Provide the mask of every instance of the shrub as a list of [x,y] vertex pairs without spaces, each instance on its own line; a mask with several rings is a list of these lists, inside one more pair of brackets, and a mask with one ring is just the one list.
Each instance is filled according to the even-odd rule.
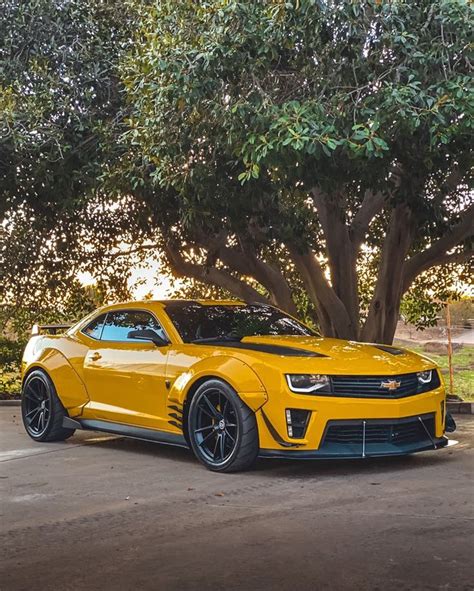
[[13,395],[19,393],[21,389],[21,379],[20,375],[22,354],[26,343],[23,341],[16,341],[6,338],[0,337],[0,392],[4,392]]

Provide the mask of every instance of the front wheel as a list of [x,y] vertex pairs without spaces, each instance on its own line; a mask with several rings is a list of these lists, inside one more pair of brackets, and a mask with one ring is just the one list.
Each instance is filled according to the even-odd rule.
[[199,386],[191,401],[188,416],[188,436],[193,451],[197,458],[210,470],[222,472],[234,472],[248,469],[254,464],[258,454],[259,446],[257,425],[254,413],[248,408],[233,389],[226,383],[217,379],[210,379]]

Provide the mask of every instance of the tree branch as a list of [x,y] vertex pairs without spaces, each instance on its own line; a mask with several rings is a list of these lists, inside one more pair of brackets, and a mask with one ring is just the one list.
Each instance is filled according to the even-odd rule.
[[461,264],[469,261],[474,258],[474,248],[465,251],[453,253],[449,254],[447,253],[439,257],[434,264],[431,265],[431,267],[450,264]]
[[164,246],[165,253],[173,273],[177,276],[183,276],[192,278],[207,284],[215,285],[224,289],[246,302],[257,302],[268,303],[268,300],[256,290],[245,282],[233,276],[227,271],[213,267],[207,268],[203,266],[186,260],[177,247],[173,244],[171,240],[166,240]]
[[210,266],[214,266],[218,258],[226,266],[241,275],[251,276],[269,292],[271,302],[289,313],[296,315],[296,306],[292,298],[292,292],[284,275],[278,268],[263,260],[259,257],[253,244],[247,237],[238,236],[239,246],[228,246],[228,234],[221,233],[212,239],[208,237],[201,231],[198,236],[197,244],[209,251],[208,260]]
[[435,242],[427,249],[414,255],[405,262],[403,277],[403,294],[407,291],[414,280],[420,273],[432,267],[443,263],[446,257],[451,255],[447,255],[447,252],[463,241],[474,234],[474,205],[465,210],[459,222],[449,231],[442,237]]
[[364,193],[364,198],[360,207],[353,219],[349,231],[352,243],[356,252],[358,251],[365,237],[371,222],[375,216],[383,210],[386,202],[386,197],[381,191],[375,192],[368,190]]
[[310,193],[317,210],[319,219],[324,233],[327,235],[330,229],[329,226],[329,214],[328,210],[329,202],[329,196],[325,193],[318,187],[313,187],[310,191]]
[[110,254],[110,258],[113,259],[130,256],[134,254],[140,253],[144,251],[153,250],[157,250],[161,248],[161,244],[157,244],[144,244],[130,249],[126,251],[118,251],[114,253]]

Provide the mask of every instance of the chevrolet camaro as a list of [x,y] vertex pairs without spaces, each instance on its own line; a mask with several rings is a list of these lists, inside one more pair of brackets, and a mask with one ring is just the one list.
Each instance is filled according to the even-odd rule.
[[[22,419],[29,437],[41,442],[66,440],[78,429],[100,431],[191,448],[197,459],[211,470],[225,472],[249,469],[258,457],[300,459],[355,458],[400,455],[444,447],[449,440],[443,434],[454,429],[454,420],[446,413],[445,392],[440,372],[431,360],[399,347],[322,338],[292,317],[271,306],[230,301],[172,300],[133,302],[102,307],[72,327],[35,327],[22,361]],[[62,329],[61,334],[44,334],[41,329]]]

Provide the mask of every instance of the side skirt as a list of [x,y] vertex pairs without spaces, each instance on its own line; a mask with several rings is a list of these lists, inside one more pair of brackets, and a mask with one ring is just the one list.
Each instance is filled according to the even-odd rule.
[[82,429],[86,430],[99,431],[120,435],[137,439],[187,448],[189,447],[183,435],[166,432],[148,428],[140,427],[100,420],[85,419],[83,420],[72,419],[66,416],[63,420],[63,426],[69,428]]

